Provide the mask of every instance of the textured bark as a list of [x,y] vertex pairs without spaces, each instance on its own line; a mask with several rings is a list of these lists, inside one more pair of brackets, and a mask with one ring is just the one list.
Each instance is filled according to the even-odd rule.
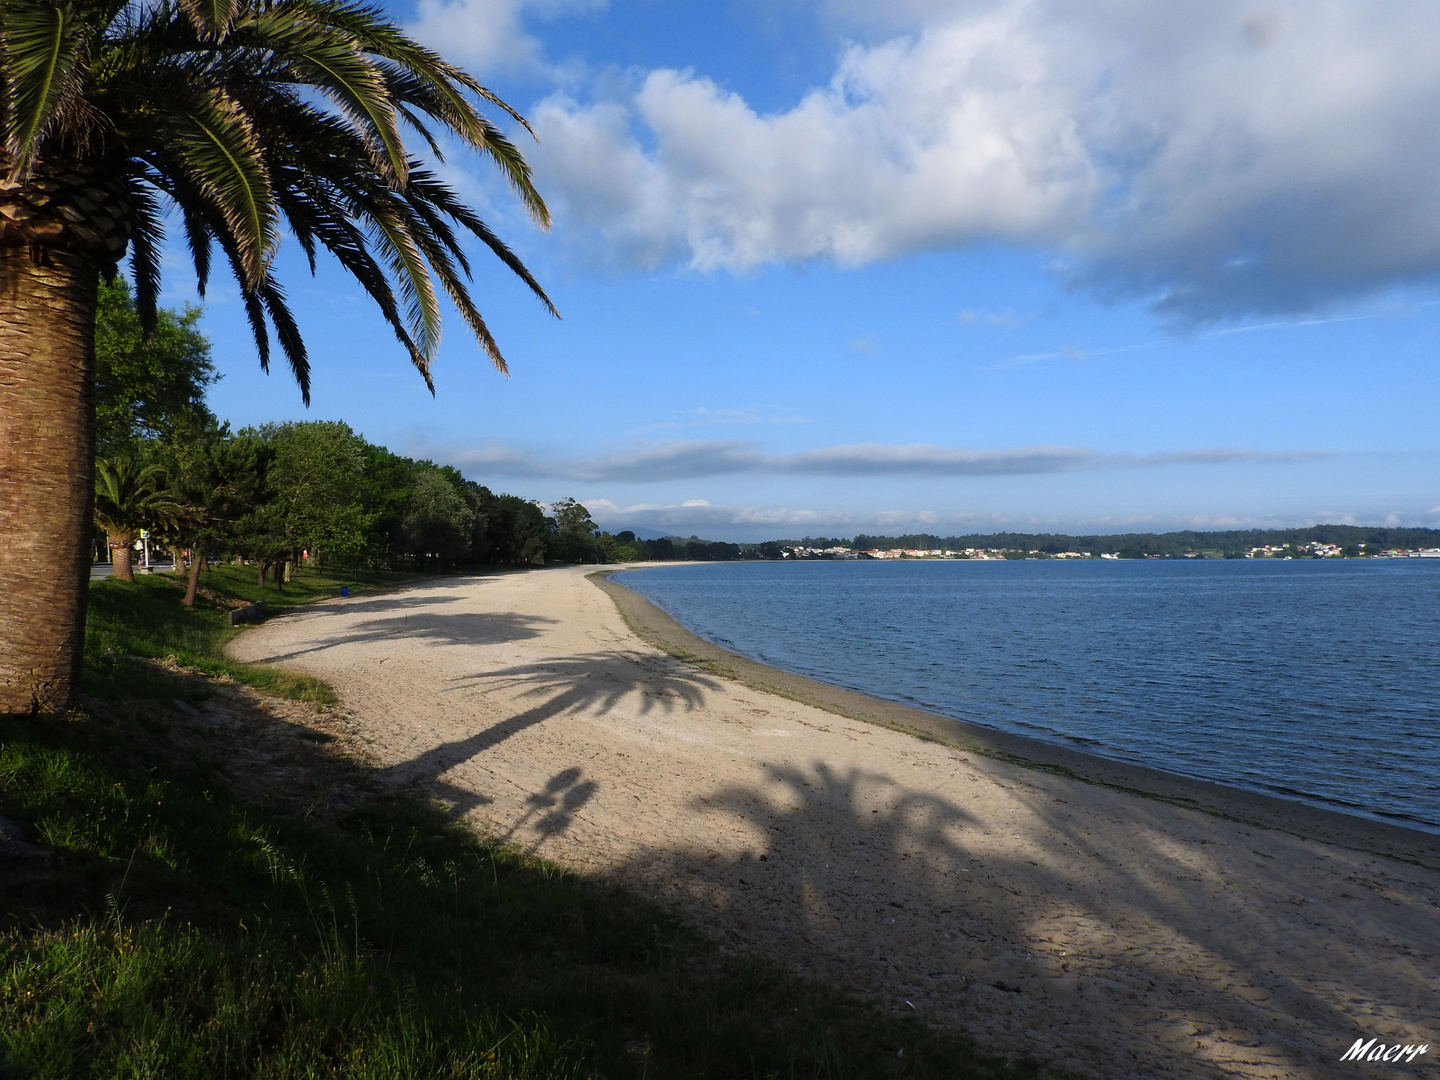
[[112,577],[128,582],[133,582],[133,545],[135,538],[134,534],[129,532],[111,532],[109,538],[109,544],[112,566]]
[[124,254],[130,233],[131,205],[124,174],[117,162],[41,161],[34,164],[23,179],[4,179],[10,170],[10,159],[0,154],[0,244],[21,249],[35,247],[51,251],[64,250],[117,263]]
[[193,607],[198,591],[198,578],[204,558],[203,548],[195,547],[191,551],[191,557],[188,571],[187,588],[182,604],[186,607]]
[[78,681],[83,648],[85,605],[89,577],[93,471],[93,338],[99,264],[92,253],[49,250],[37,262],[25,247],[0,246],[0,713],[22,713],[65,708]]

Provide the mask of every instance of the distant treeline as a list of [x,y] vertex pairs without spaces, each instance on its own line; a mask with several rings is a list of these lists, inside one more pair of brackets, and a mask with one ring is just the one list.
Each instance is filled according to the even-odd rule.
[[1338,525],[1318,525],[1305,528],[1110,534],[1102,535],[1034,534],[1011,532],[942,537],[929,534],[914,534],[892,537],[859,534],[851,541],[816,538],[797,542],[809,547],[850,546],[857,550],[930,549],[1001,549],[1043,553],[1080,552],[1115,554],[1128,558],[1182,556],[1192,552],[1221,557],[1242,557],[1249,548],[1291,546],[1319,543],[1335,545],[1350,554],[1372,553],[1393,548],[1426,548],[1440,546],[1440,530],[1421,528],[1399,528]]
[[[1067,552],[1116,555],[1126,558],[1205,556],[1215,558],[1241,558],[1253,548],[1294,548],[1297,555],[1306,544],[1332,544],[1348,555],[1376,554],[1386,549],[1440,548],[1440,529],[1318,525],[1305,528],[1078,535],[1009,532],[955,536],[908,534],[899,536],[809,537],[768,541],[756,544],[735,544],[680,537],[640,540],[630,531],[600,535],[600,545],[606,555],[661,561],[721,561],[796,557],[796,548],[816,552],[839,548],[856,551],[910,549],[963,551],[969,549],[1055,555]],[[810,554],[810,558],[832,556]]]
[[[626,555],[651,561],[729,561],[747,558],[766,557],[756,554],[757,548],[767,545],[744,545],[714,541],[705,541],[693,536],[689,538],[668,537],[646,540],[638,539],[633,532],[627,530],[611,536],[607,533],[601,534],[600,542],[605,554],[613,559],[618,555],[622,558]],[[779,544],[771,544],[774,550],[770,557],[778,559],[782,557]],[[613,540],[613,545],[605,543],[607,539]]]

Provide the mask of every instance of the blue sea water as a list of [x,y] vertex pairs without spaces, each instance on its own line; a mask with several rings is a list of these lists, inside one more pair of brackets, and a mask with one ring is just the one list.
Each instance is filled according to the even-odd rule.
[[1165,561],[744,562],[668,567],[621,573],[615,580],[650,599],[700,637],[772,666],[965,721],[1109,757],[1440,833],[1440,560]]

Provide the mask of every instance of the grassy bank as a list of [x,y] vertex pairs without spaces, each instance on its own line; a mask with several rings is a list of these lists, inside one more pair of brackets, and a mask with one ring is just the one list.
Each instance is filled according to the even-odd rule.
[[[643,1078],[648,1077],[983,1077],[1029,1075],[1027,1065],[978,1056],[961,1040],[798,979],[760,960],[729,955],[646,901],[472,835],[435,805],[393,790],[365,765],[339,753],[345,722],[323,684],[225,660],[225,604],[262,598],[251,579],[223,567],[204,581],[211,599],[186,612],[176,583],[156,578],[94,586],[84,707],[63,719],[0,719],[0,812],[51,854],[0,861],[0,1074],[5,1080],[83,1077]],[[263,594],[273,609],[336,593],[340,581],[315,576]],[[250,686],[286,697],[279,702],[249,692]]]
[[343,586],[355,592],[399,585],[416,579],[418,575],[371,571],[299,573],[280,589],[273,584],[257,585],[254,567],[224,564],[201,575],[201,600],[190,610],[179,604],[184,584],[172,574],[137,575],[133,585],[111,579],[92,583],[86,633],[86,690],[95,695],[132,692],[135,680],[148,680],[151,667],[135,661],[173,657],[180,664],[211,675],[227,677],[259,689],[318,704],[335,704],[333,693],[320,681],[270,668],[234,663],[223,655],[224,646],[244,628],[228,625],[229,609],[264,600],[270,612],[279,614],[316,600],[338,596]]

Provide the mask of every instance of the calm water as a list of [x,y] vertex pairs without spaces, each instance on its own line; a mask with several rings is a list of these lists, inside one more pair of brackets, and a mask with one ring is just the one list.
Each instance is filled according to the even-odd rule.
[[656,602],[695,634],[779,668],[968,721],[1116,758],[1440,832],[1440,560],[1329,560],[1325,561],[913,562],[732,563],[626,572],[616,580]]

